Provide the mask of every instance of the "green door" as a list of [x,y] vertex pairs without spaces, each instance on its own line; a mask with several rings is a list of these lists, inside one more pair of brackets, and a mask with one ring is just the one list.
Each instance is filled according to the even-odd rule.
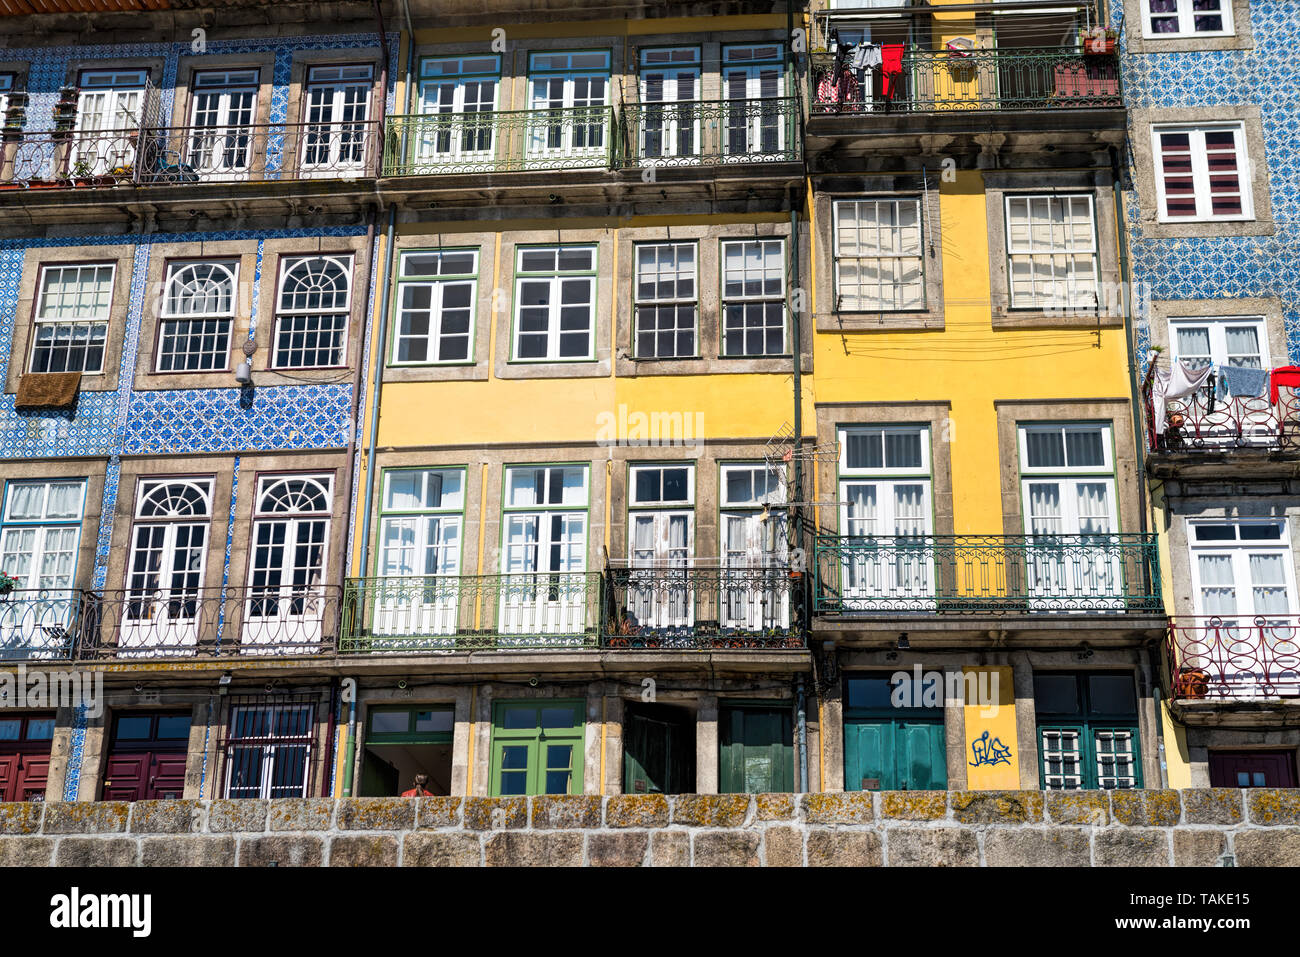
[[793,720],[788,708],[780,708],[742,706],[723,708],[720,715],[720,793],[737,793],[793,792],[793,763]]
[[495,702],[492,738],[491,791],[493,796],[557,794],[581,794],[583,790],[583,769],[584,701],[544,701]]
[[851,718],[845,720],[845,790],[947,790],[945,735],[941,719],[883,718]]

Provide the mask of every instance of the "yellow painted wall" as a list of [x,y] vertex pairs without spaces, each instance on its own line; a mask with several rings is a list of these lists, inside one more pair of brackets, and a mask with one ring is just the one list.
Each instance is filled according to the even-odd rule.
[[[1018,742],[1016,736],[1016,715],[1012,667],[965,667],[963,671],[965,682],[964,718],[965,722],[967,788],[971,790],[1013,790],[1021,787],[1018,770],[1019,750],[1024,747],[1036,748],[1036,741]],[[981,701],[978,696],[986,689],[991,692],[988,701]],[[1025,787],[1037,788],[1037,782],[1026,782]]]

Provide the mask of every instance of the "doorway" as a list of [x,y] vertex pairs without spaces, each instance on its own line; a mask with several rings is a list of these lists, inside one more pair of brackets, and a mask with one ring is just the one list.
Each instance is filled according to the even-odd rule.
[[179,712],[125,712],[114,716],[108,757],[106,761],[101,799],[127,801],[183,798],[191,717],[190,711]]
[[1214,751],[1209,754],[1210,787],[1231,788],[1264,787],[1282,788],[1297,787],[1295,756],[1292,751]]
[[695,748],[694,716],[687,708],[664,705],[639,703],[626,705],[623,731],[624,751],[624,776],[623,789],[625,794],[682,794],[695,793]]
[[393,706],[372,707],[368,714],[359,797],[397,796],[413,787],[416,774],[428,775],[426,789],[436,795],[450,795],[454,721],[454,709],[450,706]]
[[44,801],[55,721],[53,714],[40,714],[0,718],[0,802],[31,801]]

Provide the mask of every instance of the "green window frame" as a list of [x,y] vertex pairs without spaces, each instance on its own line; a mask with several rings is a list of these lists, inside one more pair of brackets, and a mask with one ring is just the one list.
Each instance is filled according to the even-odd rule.
[[374,559],[376,577],[422,577],[459,574],[462,558],[467,470],[465,466],[385,469],[382,474],[377,546]]
[[582,794],[585,726],[585,701],[576,700],[512,700],[495,702],[493,708],[490,779],[491,797],[560,794]]
[[[1132,672],[1038,672],[1034,676],[1040,782],[1043,790],[1109,790],[1143,788],[1142,759],[1137,709],[1137,689]],[[1115,706],[1116,692],[1129,691],[1131,705]]]
[[[517,246],[514,285],[515,294],[510,361],[519,363],[595,361],[596,316],[599,302],[599,247],[595,242]],[[585,307],[585,324],[580,321]],[[584,265],[583,256],[590,257]]]
[[[365,744],[452,744],[454,729],[454,705],[440,705],[392,706],[372,706],[368,711]],[[407,717],[405,730],[376,730],[376,724],[396,724],[385,720],[388,716],[403,715]],[[447,730],[440,730],[442,725],[448,725]],[[431,723],[437,727],[428,727]]]
[[401,251],[395,284],[393,309],[396,317],[389,356],[389,366],[469,365],[474,363],[479,259],[478,246],[442,249],[414,249]]

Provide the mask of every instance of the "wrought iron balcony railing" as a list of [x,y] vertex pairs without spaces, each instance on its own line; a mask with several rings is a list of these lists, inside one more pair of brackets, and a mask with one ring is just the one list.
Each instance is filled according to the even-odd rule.
[[1186,398],[1166,400],[1164,434],[1155,431],[1155,410],[1149,384],[1143,389],[1146,409],[1148,449],[1153,452],[1182,452],[1205,453],[1227,452],[1244,449],[1300,452],[1300,399],[1292,388],[1279,385],[1277,403],[1267,393],[1258,397],[1217,395],[1208,387]]
[[340,588],[332,585],[225,587],[161,590],[119,590],[83,593],[77,630],[78,658],[127,660],[134,659],[245,656],[301,656],[333,653],[336,645],[340,606]]
[[532,572],[517,574],[370,578],[349,580],[345,588],[344,615],[340,652],[374,654],[461,650],[597,647],[602,576],[594,572]]
[[391,177],[436,174],[599,168],[612,167],[615,141],[612,107],[601,106],[516,111],[490,111],[391,116],[386,121],[382,175]]
[[608,569],[605,613],[602,628],[602,643],[606,648],[679,650],[739,648],[776,649],[804,647],[799,626],[802,576],[792,574],[788,567],[752,568],[659,566],[648,568],[621,567]]
[[1123,102],[1116,54],[1084,54],[1072,48],[973,50],[965,53],[908,48],[903,55],[901,72],[887,78],[881,71],[865,71],[861,78],[849,68],[835,76],[833,54],[813,54],[809,75],[812,115],[861,115],[875,113],[932,113],[1121,107]]
[[1171,618],[1166,646],[1172,683],[1171,697],[1177,699],[1227,699],[1300,698],[1300,616],[1292,614],[1182,617]]
[[363,178],[376,175],[379,124],[372,122],[270,124],[215,127],[173,127],[84,132],[70,130],[23,133],[19,139],[4,141],[0,164],[0,186],[30,188],[63,187],[105,187],[119,185],[187,185],[228,182]]
[[0,594],[0,660],[45,660],[70,658],[80,620],[81,592],[69,589],[19,589]]
[[798,162],[801,155],[798,128],[798,101],[793,98],[782,98],[625,104],[621,110],[620,164],[625,167],[682,167],[755,163]]
[[993,535],[886,537],[821,536],[815,543],[816,570],[814,608],[816,613],[848,616],[882,614],[1162,614],[1156,536],[1133,534],[1097,534],[1091,535],[1021,536]]

